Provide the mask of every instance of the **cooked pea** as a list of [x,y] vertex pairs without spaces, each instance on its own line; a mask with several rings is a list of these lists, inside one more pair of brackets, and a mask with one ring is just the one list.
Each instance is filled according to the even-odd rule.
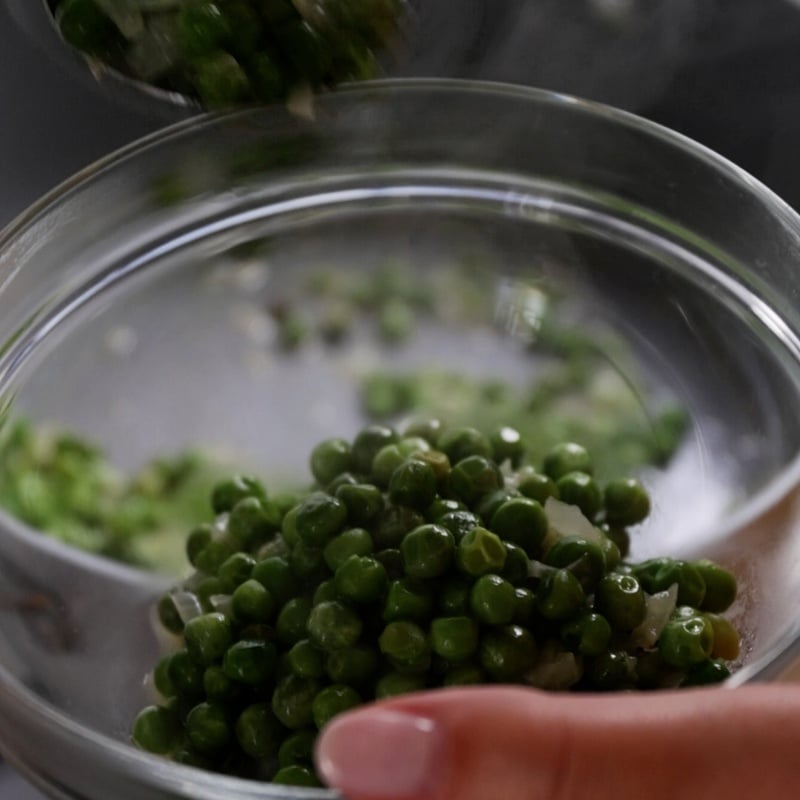
[[432,621],[430,634],[432,651],[449,662],[460,662],[469,658],[477,651],[479,636],[479,629],[475,620],[465,616],[458,616],[454,617],[440,617]]
[[306,596],[302,596],[288,600],[277,617],[276,630],[279,641],[289,647],[306,637],[306,630],[312,608],[312,599]]
[[359,639],[362,629],[362,621],[357,613],[339,601],[330,601],[319,604],[312,609],[307,624],[308,633],[311,640],[316,646],[325,651],[330,651],[353,646]]
[[238,716],[234,728],[237,741],[244,752],[251,757],[261,760],[267,760],[275,757],[286,734],[286,730],[271,709],[269,703],[259,702],[246,707]]
[[234,506],[229,515],[227,529],[229,534],[239,547],[251,549],[267,540],[274,533],[280,529],[282,518],[280,510],[271,502],[262,498],[250,497],[242,499]]
[[433,471],[437,483],[443,483],[448,478],[451,471],[451,464],[447,455],[440,451],[431,449],[415,453],[414,458],[429,465]]
[[196,696],[201,694],[203,690],[203,677],[204,669],[202,665],[193,658],[186,649],[176,651],[170,656],[167,671],[168,678],[179,696]]
[[288,560],[293,573],[298,579],[311,583],[326,578],[329,574],[324,561],[324,552],[322,548],[308,546],[300,540],[292,549],[288,556]]
[[238,502],[248,497],[266,498],[266,492],[260,481],[253,477],[244,475],[239,475],[219,483],[213,488],[211,496],[211,504],[215,515],[231,511]]
[[321,787],[322,784],[311,767],[300,765],[289,765],[278,769],[271,779],[274,784],[309,787]]
[[436,477],[432,467],[427,463],[413,458],[407,460],[395,469],[390,478],[388,490],[390,499],[393,503],[423,511],[428,508],[436,495]]
[[481,665],[491,678],[497,681],[507,682],[517,680],[535,664],[536,644],[531,632],[515,624],[503,627],[491,629],[484,634],[480,643],[479,652]]
[[250,578],[256,561],[253,557],[243,552],[237,552],[232,555],[221,564],[217,572],[217,576],[220,581],[223,593],[232,594],[235,589]]
[[538,605],[536,595],[531,589],[523,587],[517,587],[515,590],[515,604],[514,613],[512,619],[513,624],[525,627],[530,627],[535,620],[538,614]]
[[479,526],[464,535],[458,545],[456,555],[458,565],[462,572],[473,577],[479,577],[485,574],[502,571],[506,558],[506,548],[498,536],[485,528]]
[[316,548],[323,548],[343,527],[347,518],[347,508],[342,501],[324,492],[314,492],[306,497],[300,504],[297,510],[295,522],[297,535],[302,543],[309,547]]
[[710,659],[694,665],[688,669],[685,677],[680,686],[702,686],[720,683],[730,677],[731,672],[727,665],[718,659]]
[[447,671],[443,678],[442,685],[446,687],[451,687],[473,685],[479,685],[487,682],[487,677],[485,672],[478,666],[469,664],[455,666]]
[[635,687],[637,679],[636,669],[637,665],[636,657],[622,650],[608,650],[588,661],[585,672],[588,683],[594,689],[600,691],[611,691],[631,689]]
[[473,455],[456,462],[450,472],[447,483],[450,493],[470,507],[474,506],[485,496],[503,487],[504,479],[502,474],[494,462],[485,456]]
[[326,671],[331,680],[335,682],[355,686],[360,686],[373,678],[379,667],[380,659],[378,651],[370,645],[357,644],[352,647],[338,649],[328,653],[325,664]]
[[426,524],[415,529],[406,535],[400,546],[405,571],[410,577],[419,578],[433,578],[444,574],[449,568],[453,560],[455,545],[453,535],[444,527],[433,524]]
[[314,592],[312,599],[312,605],[315,606],[321,603],[340,599],[339,598],[339,594],[336,589],[335,581],[331,578],[318,584]]
[[251,578],[237,587],[232,596],[232,607],[235,618],[241,622],[269,622],[274,616],[277,609],[277,604],[275,599],[269,591],[258,581]]
[[208,700],[220,703],[235,701],[241,694],[241,685],[229,677],[225,672],[223,667],[215,664],[210,666],[205,669],[203,677],[203,686],[206,697]]
[[735,600],[738,589],[736,578],[727,570],[707,559],[703,559],[693,564],[705,584],[705,593],[699,607],[703,610],[716,613],[721,613],[728,609]]
[[588,474],[584,472],[574,471],[560,477],[556,483],[561,501],[568,504],[577,506],[587,518],[592,519],[602,507],[602,493],[596,481]]
[[358,473],[369,475],[375,456],[382,447],[396,443],[398,438],[396,432],[387,426],[374,425],[365,428],[357,434],[352,446],[353,468]]
[[273,556],[257,562],[251,573],[251,579],[256,580],[264,586],[278,603],[284,603],[292,597],[296,592],[297,581],[286,558]]
[[312,705],[313,719],[317,728],[321,729],[335,716],[359,705],[363,702],[358,693],[348,685],[334,684],[321,690],[315,698]]
[[640,482],[631,478],[625,479],[621,478],[611,481],[606,487],[604,493],[604,500],[606,519],[613,524],[625,526],[634,525],[643,521],[650,514],[650,497]]
[[281,768],[294,765],[309,766],[313,765],[313,757],[314,745],[317,735],[317,731],[313,729],[306,729],[292,733],[281,743],[278,753],[278,763]]
[[289,549],[293,548],[300,540],[297,531],[296,521],[300,506],[299,503],[287,511],[281,523],[281,533],[284,541]]
[[693,616],[669,620],[660,635],[658,644],[665,661],[669,664],[678,668],[685,669],[709,659],[712,653],[714,642],[714,630],[708,619],[698,613]]
[[586,449],[575,443],[563,443],[553,448],[545,457],[543,464],[543,472],[553,480],[557,481],[564,476],[572,472],[578,472],[593,475],[593,466],[591,458]]
[[531,557],[537,557],[541,550],[541,546],[547,533],[548,527],[547,517],[540,503],[529,498],[522,497],[510,499],[499,507],[492,516],[489,526],[491,530],[503,539],[519,546]]
[[618,546],[611,538],[603,534],[600,540],[600,547],[604,556],[607,570],[612,571],[616,570],[622,562],[622,556]]
[[351,555],[336,571],[334,579],[337,592],[342,599],[355,603],[372,603],[382,597],[386,589],[388,581],[386,570],[382,564],[374,558],[366,556]]
[[158,663],[153,672],[153,681],[156,689],[162,697],[167,698],[175,696],[177,692],[169,676],[169,656],[164,656]]
[[728,661],[732,661],[738,658],[740,650],[740,638],[738,633],[734,626],[725,618],[715,613],[705,613],[705,617],[711,624],[713,631],[713,645],[711,655],[714,658],[719,658]]
[[635,576],[616,573],[610,573],[599,582],[595,596],[595,604],[598,612],[605,617],[614,629],[622,631],[631,631],[635,628],[644,620],[646,613],[646,599],[641,586]]
[[586,656],[598,656],[607,649],[612,635],[611,627],[605,617],[593,612],[588,612],[564,624],[561,630],[561,639],[570,650]]
[[521,469],[517,474],[516,483],[517,488],[521,495],[537,501],[543,505],[550,496],[559,499],[558,489],[555,482],[548,475],[537,472],[533,467],[527,466]]
[[214,753],[226,747],[232,738],[232,732],[228,717],[228,712],[224,707],[215,703],[204,702],[197,705],[189,713],[184,724],[186,733],[193,747],[201,753]]
[[313,476],[321,486],[326,486],[339,475],[350,470],[352,466],[351,446],[346,440],[339,438],[331,438],[321,442],[313,448],[310,458],[310,468]]
[[291,674],[281,679],[276,686],[272,696],[271,708],[275,716],[285,727],[294,730],[310,727],[313,723],[313,713],[312,709],[313,701],[320,689],[320,685],[316,680],[304,678]]
[[161,596],[158,602],[157,609],[159,620],[166,630],[174,634],[178,634],[182,632],[184,627],[184,623],[175,603],[175,599],[170,592]]
[[502,504],[516,497],[519,497],[517,490],[510,487],[502,487],[482,497],[475,508],[475,513],[488,525],[492,519],[493,515]]
[[392,549],[399,548],[407,533],[425,524],[425,517],[417,511],[406,507],[389,506],[380,513],[374,522],[371,533],[377,550]]
[[512,468],[518,468],[525,453],[525,446],[519,431],[509,426],[504,426],[497,429],[490,435],[489,439],[492,449],[494,459],[499,465],[508,460]]
[[358,483],[344,484],[335,489],[334,493],[336,497],[344,503],[347,509],[348,520],[355,525],[364,525],[371,522],[384,509],[384,501],[382,493],[378,487],[370,484]]
[[454,576],[444,581],[439,590],[438,599],[439,610],[446,616],[464,616],[469,614],[469,599],[472,585],[472,581],[460,576]]
[[620,554],[620,558],[624,559],[628,557],[630,550],[630,536],[625,528],[617,525],[608,524],[604,524],[601,529],[607,537],[616,544]]
[[426,681],[425,676],[421,675],[409,674],[393,671],[384,675],[377,681],[375,689],[375,697],[379,700],[423,690],[426,688]]
[[437,496],[426,511],[426,516],[429,521],[433,522],[437,522],[443,517],[451,512],[465,511],[466,507],[458,500]]
[[678,604],[699,607],[703,600],[706,590],[705,583],[699,571],[691,564],[685,561],[666,558],[658,558],[642,563],[634,568],[634,573],[645,589],[651,594],[667,590],[673,584],[678,585]]
[[435,445],[442,431],[443,427],[441,420],[433,418],[415,420],[408,424],[403,432],[403,437],[419,437],[425,439],[431,446]]
[[402,663],[412,663],[426,656],[429,652],[429,645],[425,631],[413,622],[403,621],[396,621],[386,625],[377,642],[382,653],[388,657]]
[[274,675],[277,661],[277,654],[275,646],[271,643],[266,641],[241,639],[233,644],[225,653],[223,661],[223,667],[225,674],[233,680],[250,685],[256,685],[264,682]]
[[578,579],[586,592],[591,593],[606,573],[606,558],[600,545],[583,537],[574,535],[561,537],[549,550],[544,557],[544,563],[556,567],[569,569]]
[[482,524],[479,516],[465,509],[459,510],[449,511],[444,514],[438,519],[437,523],[443,527],[448,529],[453,535],[455,543],[458,544],[466,533]]
[[500,574],[505,579],[516,586],[521,584],[527,580],[529,576],[530,562],[525,552],[521,547],[506,541],[505,543],[506,555],[505,563]]
[[163,755],[173,750],[179,740],[180,724],[177,716],[173,710],[159,706],[149,706],[140,711],[134,722],[132,739],[137,745],[148,752]]
[[197,570],[211,576],[216,575],[219,568],[233,553],[233,548],[230,542],[223,539],[217,540],[212,539],[197,555],[195,561],[195,566]]
[[222,658],[233,639],[233,635],[230,622],[222,613],[211,613],[196,617],[188,621],[184,628],[184,639],[187,649],[193,658],[199,663],[206,666]]
[[383,619],[387,622],[405,620],[415,622],[425,622],[432,616],[434,609],[434,599],[432,591],[420,581],[410,578],[404,578],[392,581],[389,585],[383,611]]
[[471,456],[479,456],[490,459],[494,456],[491,444],[488,438],[476,429],[468,427],[460,427],[446,430],[439,435],[436,442],[436,448],[448,456],[452,465]]
[[492,573],[479,577],[472,587],[470,594],[470,608],[473,614],[480,622],[491,625],[503,625],[511,622],[516,606],[516,598],[513,585],[499,576]]
[[198,526],[191,531],[187,539],[186,546],[186,554],[189,562],[193,567],[197,568],[196,560],[199,554],[212,539],[213,529],[211,525],[204,524]]
[[398,580],[405,576],[402,555],[399,549],[393,548],[387,548],[375,553],[375,558],[384,566],[389,580]]
[[558,569],[546,575],[537,593],[537,604],[539,612],[544,618],[553,621],[561,621],[569,619],[579,613],[585,608],[586,596],[579,580],[573,573],[565,569]]
[[387,488],[394,472],[405,462],[407,457],[403,453],[397,443],[393,443],[384,446],[377,452],[373,460],[369,476],[376,486],[383,488]]
[[307,639],[303,639],[292,646],[288,653],[288,662],[293,674],[303,678],[322,678],[325,673],[323,654]]
[[364,528],[351,528],[334,537],[324,548],[323,556],[328,568],[334,573],[352,556],[366,556],[371,554],[374,548],[372,537]]

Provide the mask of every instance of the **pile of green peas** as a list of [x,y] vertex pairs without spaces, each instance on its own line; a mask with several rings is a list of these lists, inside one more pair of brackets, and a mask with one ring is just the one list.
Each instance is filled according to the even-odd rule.
[[179,638],[180,647],[159,662],[152,677],[163,702],[144,709],[134,722],[133,739],[142,748],[192,765],[287,784],[318,786],[311,755],[316,734],[333,716],[366,702],[423,689],[485,683],[520,683],[547,689],[596,691],[663,688],[719,682],[730,674],[726,663],[738,657],[739,635],[721,614],[736,599],[735,577],[713,562],[659,558],[636,564],[628,562],[629,528],[642,522],[650,512],[650,497],[637,479],[614,479],[601,488],[585,448],[569,442],[547,453],[538,469],[527,463],[519,432],[505,426],[488,437],[473,428],[447,428],[435,419],[410,424],[403,432],[375,424],[360,431],[352,441],[330,438],[314,448],[309,461],[316,485],[302,497],[270,496],[256,479],[238,476],[215,487],[211,500],[216,519],[190,533],[186,551],[196,573],[158,601],[160,623]]
[[408,10],[403,0],[199,0],[50,0],[59,30],[68,44],[131,77],[165,90],[185,94],[212,108],[251,102],[272,102],[284,100],[298,87],[318,88],[348,81],[375,77],[379,71],[379,56],[396,37]]

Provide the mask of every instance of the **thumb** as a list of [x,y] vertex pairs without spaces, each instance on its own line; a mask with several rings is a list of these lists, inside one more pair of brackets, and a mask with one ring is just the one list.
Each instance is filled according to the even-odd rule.
[[800,788],[800,761],[797,757],[797,743],[800,739],[800,688],[775,685],[734,689],[696,689],[633,695],[558,695],[511,687],[454,689],[406,696],[344,714],[322,731],[316,753],[318,769],[323,779],[351,800],[541,800],[668,800],[689,796],[693,800],[796,796]]

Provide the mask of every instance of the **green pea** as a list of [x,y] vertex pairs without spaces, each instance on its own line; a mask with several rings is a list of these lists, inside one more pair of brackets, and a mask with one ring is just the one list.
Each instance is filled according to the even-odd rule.
[[583,537],[571,535],[562,537],[549,549],[544,558],[544,563],[555,567],[569,569],[576,577],[585,591],[591,593],[606,573],[606,561],[604,553],[600,545]]
[[525,627],[530,627],[534,622],[538,614],[538,604],[536,595],[531,589],[523,587],[517,587],[515,590],[515,604],[514,613],[512,619],[513,624],[519,625]]
[[481,497],[475,509],[475,514],[488,525],[497,509],[506,502],[516,497],[519,497],[517,490],[509,487],[503,487]]
[[494,460],[499,464],[508,461],[513,469],[518,468],[525,454],[525,447],[520,432],[513,428],[507,426],[503,426],[494,431],[489,438],[492,449]]
[[161,658],[153,672],[153,681],[156,689],[162,697],[167,698],[175,696],[177,692],[169,676],[169,655]]
[[394,549],[399,548],[407,533],[425,524],[425,517],[417,511],[406,507],[389,506],[382,511],[375,520],[371,533],[377,550]]
[[335,572],[352,556],[366,556],[372,554],[374,547],[372,538],[368,532],[362,528],[351,528],[334,537],[324,548],[323,555],[326,564],[331,571]]
[[397,661],[406,663],[413,662],[426,656],[429,651],[429,644],[424,630],[414,623],[406,621],[396,621],[386,625],[378,640],[379,648],[384,655]]
[[305,678],[322,678],[325,674],[323,654],[307,638],[294,644],[288,653],[288,660],[290,668],[295,675]]
[[193,658],[187,650],[178,650],[170,656],[167,671],[168,677],[179,696],[196,696],[203,693],[203,666]]
[[262,584],[279,604],[288,601],[296,592],[297,581],[286,558],[273,556],[257,562],[251,573],[251,579],[255,580]]
[[622,557],[620,550],[616,543],[606,535],[602,534],[600,540],[599,545],[605,559],[606,569],[609,571],[615,571],[621,563]]
[[446,430],[439,435],[436,442],[436,448],[445,453],[453,464],[471,456],[480,456],[489,459],[493,458],[493,450],[489,439],[477,430],[469,427],[460,427]]
[[280,510],[276,505],[262,498],[249,497],[238,501],[231,511],[228,520],[228,532],[240,547],[250,550],[264,542],[272,535],[280,529],[282,518]]
[[233,554],[221,564],[217,572],[217,576],[220,581],[223,593],[228,594],[232,594],[237,587],[246,581],[251,577],[252,570],[256,563],[255,559],[247,554],[242,552],[238,552]]
[[284,726],[292,730],[297,730],[310,727],[313,723],[313,702],[321,687],[316,680],[304,678],[291,674],[281,679],[273,691],[271,706],[273,713]]
[[389,427],[378,425],[373,425],[365,428],[358,433],[354,440],[352,448],[353,468],[357,473],[369,474],[375,457],[379,450],[384,446],[396,443],[398,437],[395,431]]
[[370,645],[358,644],[351,647],[338,649],[328,653],[325,664],[326,671],[331,680],[337,683],[358,686],[365,684],[372,679],[378,669],[380,661],[378,652]]
[[262,484],[254,477],[243,475],[237,475],[226,481],[219,483],[213,488],[211,496],[211,504],[215,515],[231,511],[238,502],[248,497],[266,499],[266,492]]
[[281,528],[282,537],[289,549],[293,548],[300,540],[298,535],[296,521],[300,507],[299,503],[287,511],[282,521]]
[[446,512],[439,519],[437,523],[450,531],[453,535],[456,545],[460,542],[464,535],[476,527],[481,526],[481,521],[478,515],[464,509]]
[[740,650],[740,638],[737,630],[728,620],[718,614],[706,612],[704,615],[711,625],[713,630],[713,644],[711,657],[732,661],[738,658]]
[[222,658],[234,638],[229,620],[221,613],[211,613],[196,617],[188,621],[184,628],[184,638],[186,647],[192,658],[202,665],[206,666]]
[[340,500],[323,492],[313,492],[302,501],[297,509],[295,524],[298,537],[307,547],[322,548],[343,528],[347,518],[347,509],[344,503]]
[[[686,561],[669,559],[659,559],[658,566],[649,583],[652,588],[646,589],[652,593],[665,591],[673,584],[677,584],[678,588],[677,604],[682,605],[688,605],[698,608],[703,602],[706,590],[705,582],[700,572],[693,565]],[[635,573],[638,577],[639,571],[635,569]],[[646,578],[643,578],[643,586]]]
[[705,559],[694,563],[694,567],[699,574],[705,585],[705,594],[699,607],[703,610],[716,613],[721,613],[728,609],[736,599],[738,588],[736,578],[728,571],[710,560]]
[[250,685],[262,684],[275,674],[277,658],[277,652],[273,644],[265,641],[241,639],[229,647],[224,656],[223,667],[225,674],[233,680]]
[[485,496],[503,487],[504,478],[494,462],[485,456],[473,455],[456,462],[452,468],[448,480],[448,489],[452,495],[470,507],[474,506]]
[[419,581],[407,577],[393,581],[389,585],[383,611],[383,619],[387,622],[405,620],[415,622],[425,622],[432,616],[434,609],[434,599],[431,590]]
[[399,468],[406,460],[406,455],[404,455],[397,443],[386,445],[379,450],[374,457],[369,475],[376,486],[383,488],[387,488],[395,470]]
[[603,499],[602,493],[597,483],[588,473],[573,471],[559,478],[556,483],[561,501],[578,507],[587,518],[592,519],[602,507]]
[[485,528],[479,526],[464,535],[458,545],[456,556],[458,565],[461,571],[473,577],[479,577],[484,574],[501,572],[504,566],[506,558],[506,549],[501,540],[498,536]]
[[380,562],[368,556],[352,555],[337,569],[334,577],[336,589],[342,599],[355,603],[370,603],[376,601],[384,595],[388,582],[386,570]]
[[608,648],[612,634],[611,627],[606,619],[600,615],[593,612],[588,612],[564,624],[561,630],[561,639],[568,648],[574,652],[587,656],[598,656]]
[[451,512],[465,511],[466,507],[458,500],[437,496],[427,510],[425,515],[430,522],[437,522],[443,517]]
[[208,575],[215,575],[220,567],[233,553],[234,549],[228,541],[222,540],[211,540],[197,555],[195,561],[195,566],[197,570]]
[[269,622],[274,616],[277,609],[277,604],[271,593],[257,580],[251,578],[237,587],[232,596],[232,608],[236,620],[242,622]]
[[175,603],[175,598],[170,592],[161,596],[158,602],[157,609],[159,620],[166,630],[174,634],[179,634],[183,631],[184,623]]
[[364,525],[374,520],[384,507],[384,498],[378,487],[370,484],[355,483],[342,485],[335,489],[335,496],[345,504],[349,521],[356,525]]
[[506,554],[506,558],[505,563],[501,572],[501,576],[515,586],[520,585],[526,581],[529,576],[530,562],[523,548],[509,542],[505,542]]
[[531,632],[515,624],[486,631],[480,643],[479,652],[481,666],[492,679],[503,682],[512,682],[517,680],[535,664],[536,652],[536,644]]
[[237,742],[246,755],[259,760],[267,760],[275,757],[286,733],[285,729],[272,710],[269,703],[260,702],[248,706],[240,713],[235,723],[234,729]]
[[221,582],[216,576],[206,576],[194,586],[195,594],[201,604],[203,610],[210,612],[214,610],[210,599],[216,595],[224,594]]
[[424,675],[409,674],[392,671],[381,677],[377,682],[375,688],[375,696],[377,700],[390,698],[396,696],[424,690],[426,687],[426,680]]
[[413,454],[414,459],[428,464],[432,470],[437,483],[443,483],[448,478],[451,471],[451,464],[447,455],[440,451],[431,449]]
[[621,559],[627,558],[630,551],[630,536],[625,528],[617,525],[604,524],[601,529],[608,539],[612,541],[617,546]]
[[487,678],[485,672],[478,666],[470,664],[458,665],[447,671],[441,684],[446,687],[452,687],[474,685],[480,685],[487,682]]
[[203,686],[206,697],[209,701],[223,703],[237,700],[241,694],[241,685],[226,675],[223,667],[218,665],[211,665],[205,669],[203,677]]
[[273,784],[308,787],[321,787],[322,784],[311,767],[300,765],[289,765],[278,769],[271,779]]
[[313,762],[314,745],[317,737],[317,731],[313,729],[307,729],[293,732],[281,743],[278,753],[278,763],[281,768],[293,765],[311,766]]
[[331,481],[326,487],[327,493],[338,497],[338,490],[343,486],[350,486],[359,484],[362,479],[361,476],[358,476],[351,472],[343,472]]
[[213,530],[212,525],[204,524],[193,529],[188,536],[186,544],[186,553],[188,561],[192,566],[197,567],[196,560],[201,551],[209,544],[212,538]]
[[606,514],[606,518],[610,523],[625,526],[634,525],[643,521],[650,514],[650,497],[640,482],[631,478],[626,479],[622,478],[611,481],[606,487],[604,493],[604,502]]
[[358,693],[351,687],[340,684],[334,684],[321,690],[314,699],[312,706],[313,717],[316,727],[321,730],[333,717],[350,709],[362,704],[362,700]]
[[306,637],[306,630],[312,608],[312,599],[306,596],[290,599],[283,607],[277,617],[276,628],[277,637],[281,643],[287,646],[291,646]]
[[537,472],[533,467],[525,466],[517,473],[516,481],[517,488],[520,494],[536,501],[543,505],[550,496],[559,499],[558,489],[553,479],[547,475]]
[[468,659],[478,650],[479,630],[476,621],[466,616],[458,616],[456,617],[441,617],[433,620],[431,624],[430,639],[433,652],[450,662],[459,662]]
[[330,601],[319,604],[313,608],[308,619],[307,627],[309,636],[314,645],[323,650],[330,651],[353,646],[359,639],[362,629],[362,621],[356,613],[341,602],[335,601]]
[[312,604],[315,606],[325,602],[337,600],[339,599],[339,594],[336,588],[336,583],[332,578],[319,584],[315,590],[312,599]]
[[405,571],[410,577],[419,578],[433,578],[444,574],[449,568],[453,560],[454,550],[455,545],[453,536],[446,528],[433,524],[425,524],[408,533],[403,540],[400,546]]
[[292,549],[289,555],[288,560],[293,573],[298,578],[310,581],[314,578],[323,574],[327,575],[326,566],[324,562],[324,552],[322,548],[314,547],[306,545],[303,541],[299,541]]
[[138,713],[134,723],[132,737],[135,744],[148,752],[164,755],[172,751],[179,740],[180,725],[177,715],[170,709],[158,706],[148,706]]
[[56,19],[62,35],[66,41],[79,50],[102,57],[111,54],[114,50],[123,46],[123,39],[118,29],[94,0],[63,0],[56,9]]
[[511,499],[501,505],[492,516],[489,527],[501,538],[519,546],[532,558],[537,557],[548,530],[548,522],[543,508],[540,503],[529,498],[521,497]]
[[186,56],[193,57],[206,55],[213,52],[225,44],[231,37],[231,31],[228,22],[228,18],[222,14],[216,3],[205,0],[199,1],[184,7],[178,12],[179,31],[180,35],[179,41]]
[[548,452],[544,459],[542,471],[554,481],[558,480],[569,473],[574,472],[593,474],[593,467],[590,455],[585,448],[575,443],[567,442],[558,445]]
[[724,681],[731,676],[730,670],[724,662],[717,659],[709,659],[698,664],[692,665],[687,671],[685,677],[680,686],[703,686],[716,684]]
[[516,598],[513,585],[499,576],[491,573],[478,578],[471,589],[470,598],[470,607],[473,614],[478,621],[491,625],[503,625],[511,622],[516,606]]
[[669,664],[678,668],[685,669],[709,659],[712,653],[714,641],[714,634],[712,626],[708,619],[698,614],[687,618],[671,619],[665,626],[659,638],[659,648],[665,661]]
[[592,688],[599,691],[606,691],[625,690],[635,688],[637,677],[636,673],[637,661],[636,657],[622,650],[607,650],[588,662],[585,672],[586,680]]
[[580,582],[573,573],[565,569],[558,569],[546,575],[542,584],[537,593],[537,601],[539,613],[546,619],[553,621],[561,621],[569,619],[582,611],[586,602],[586,597]]
[[310,469],[315,479],[321,486],[326,486],[338,476],[352,468],[352,459],[350,443],[340,438],[330,438],[319,443],[312,450],[310,460]]
[[375,553],[375,558],[384,566],[389,580],[398,580],[405,576],[402,555],[399,549],[393,548],[388,548]]
[[403,431],[403,437],[419,437],[425,439],[431,446],[435,445],[442,431],[443,427],[441,420],[433,418],[415,420],[409,423]]
[[422,511],[428,508],[436,495],[436,477],[432,467],[427,463],[413,458],[406,461],[395,469],[391,476],[388,489],[390,500],[397,505],[406,506]]
[[232,738],[232,731],[228,719],[228,712],[223,706],[213,703],[204,702],[197,705],[190,711],[184,723],[185,731],[192,746],[201,753],[214,753],[226,747]]
[[444,582],[439,590],[439,608],[443,615],[448,616],[464,616],[469,614],[469,601],[472,584],[472,581],[459,576],[460,577],[451,577]]
[[643,621],[646,615],[646,599],[639,581],[632,575],[628,575],[617,573],[610,573],[599,582],[595,596],[595,604],[598,613],[605,617],[614,629],[624,631],[631,631]]

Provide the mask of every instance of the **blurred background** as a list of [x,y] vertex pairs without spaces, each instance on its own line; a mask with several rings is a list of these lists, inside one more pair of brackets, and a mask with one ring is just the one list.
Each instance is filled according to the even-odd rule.
[[[764,182],[796,208],[800,208],[800,161],[796,154],[800,132],[800,4],[794,0],[412,0],[418,18],[409,50],[393,68],[393,76],[443,76],[517,82],[575,95],[624,108],[679,131],[726,156]],[[119,95],[113,84],[98,85],[78,59],[61,48],[43,16],[42,0],[0,0],[0,227],[6,224],[38,197],[81,168],[122,145],[189,115],[184,109]],[[41,800],[41,795],[0,763],[0,799],[5,800]]]

